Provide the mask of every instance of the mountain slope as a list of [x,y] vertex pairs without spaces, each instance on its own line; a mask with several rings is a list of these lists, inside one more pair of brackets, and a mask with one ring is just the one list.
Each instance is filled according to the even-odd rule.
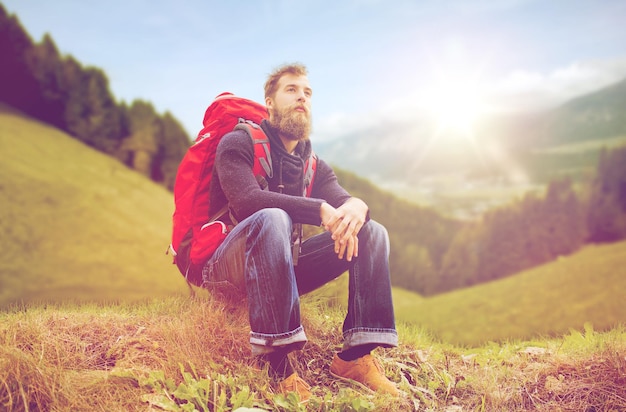
[[429,330],[445,341],[465,345],[475,345],[490,341],[517,339],[530,339],[543,335],[560,335],[572,329],[581,330],[584,324],[591,323],[596,330],[607,330],[619,324],[626,324],[626,309],[623,292],[626,288],[626,241],[612,244],[587,246],[578,253],[501,280],[428,298],[416,297],[409,292],[398,290],[393,293],[396,313],[399,320],[418,325]]
[[0,167],[0,280],[0,308],[17,302],[82,300],[123,301],[171,295],[185,291],[185,282],[164,253],[169,242],[171,215],[173,208],[171,193],[109,157],[88,147],[58,130],[21,115],[3,105],[0,109],[0,151],[4,155]]
[[626,114],[623,110],[626,106],[626,78],[620,82],[597,91],[574,99],[549,112],[540,126],[541,131],[537,137],[536,145],[547,146],[556,146],[575,142],[605,139],[626,136]]

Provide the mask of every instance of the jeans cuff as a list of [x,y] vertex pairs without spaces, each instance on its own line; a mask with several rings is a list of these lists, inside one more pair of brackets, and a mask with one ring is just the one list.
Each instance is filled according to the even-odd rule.
[[350,348],[366,344],[376,344],[383,347],[394,347],[398,346],[398,335],[395,329],[377,328],[354,328],[343,333],[344,341],[342,350],[346,350]]
[[278,348],[287,348],[291,351],[292,350],[301,349],[307,341],[306,335],[302,326],[301,326],[290,332],[279,334],[266,334],[254,332],[250,332],[250,340],[253,355],[259,355],[272,352]]

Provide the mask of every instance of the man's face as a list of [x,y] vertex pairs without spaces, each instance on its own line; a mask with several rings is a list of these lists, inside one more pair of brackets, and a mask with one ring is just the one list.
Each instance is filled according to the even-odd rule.
[[290,74],[284,74],[278,82],[277,89],[273,97],[266,98],[266,105],[270,114],[269,122],[271,126],[278,130],[279,134],[290,140],[303,140],[308,138],[311,130],[311,101],[312,91],[307,77]]

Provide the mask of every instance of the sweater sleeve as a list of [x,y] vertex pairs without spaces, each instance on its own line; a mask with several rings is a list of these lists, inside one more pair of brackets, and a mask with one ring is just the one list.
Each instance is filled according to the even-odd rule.
[[312,197],[322,199],[324,200],[332,206],[336,208],[340,206],[348,200],[351,196],[339,183],[337,178],[333,170],[327,163],[320,159],[318,159],[318,164],[313,183],[313,188],[311,194]]
[[244,131],[234,131],[224,136],[220,142],[217,149],[214,172],[218,179],[222,190],[236,218],[241,221],[256,212],[265,208],[279,208],[287,212],[292,219],[294,223],[299,223],[317,225],[321,224],[320,211],[323,200],[282,194],[261,189],[252,171],[254,159],[254,150],[252,141]]

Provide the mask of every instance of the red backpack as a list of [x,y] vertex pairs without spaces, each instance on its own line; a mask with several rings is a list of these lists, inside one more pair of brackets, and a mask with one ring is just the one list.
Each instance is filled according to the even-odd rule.
[[[206,261],[223,241],[228,233],[228,229],[224,223],[218,220],[227,210],[227,206],[214,216],[209,216],[210,202],[209,190],[211,181],[216,149],[219,142],[225,134],[237,128],[247,131],[253,141],[255,155],[253,171],[256,178],[272,176],[269,140],[259,125],[267,115],[266,108],[259,103],[227,93],[219,94],[206,110],[203,122],[204,128],[199,132],[194,144],[190,147],[180,163],[177,173],[174,188],[175,210],[173,216],[172,242],[168,250],[174,257],[174,262],[188,282],[197,286],[202,286],[202,267]],[[312,154],[305,165],[306,196],[310,196],[317,158]]]

